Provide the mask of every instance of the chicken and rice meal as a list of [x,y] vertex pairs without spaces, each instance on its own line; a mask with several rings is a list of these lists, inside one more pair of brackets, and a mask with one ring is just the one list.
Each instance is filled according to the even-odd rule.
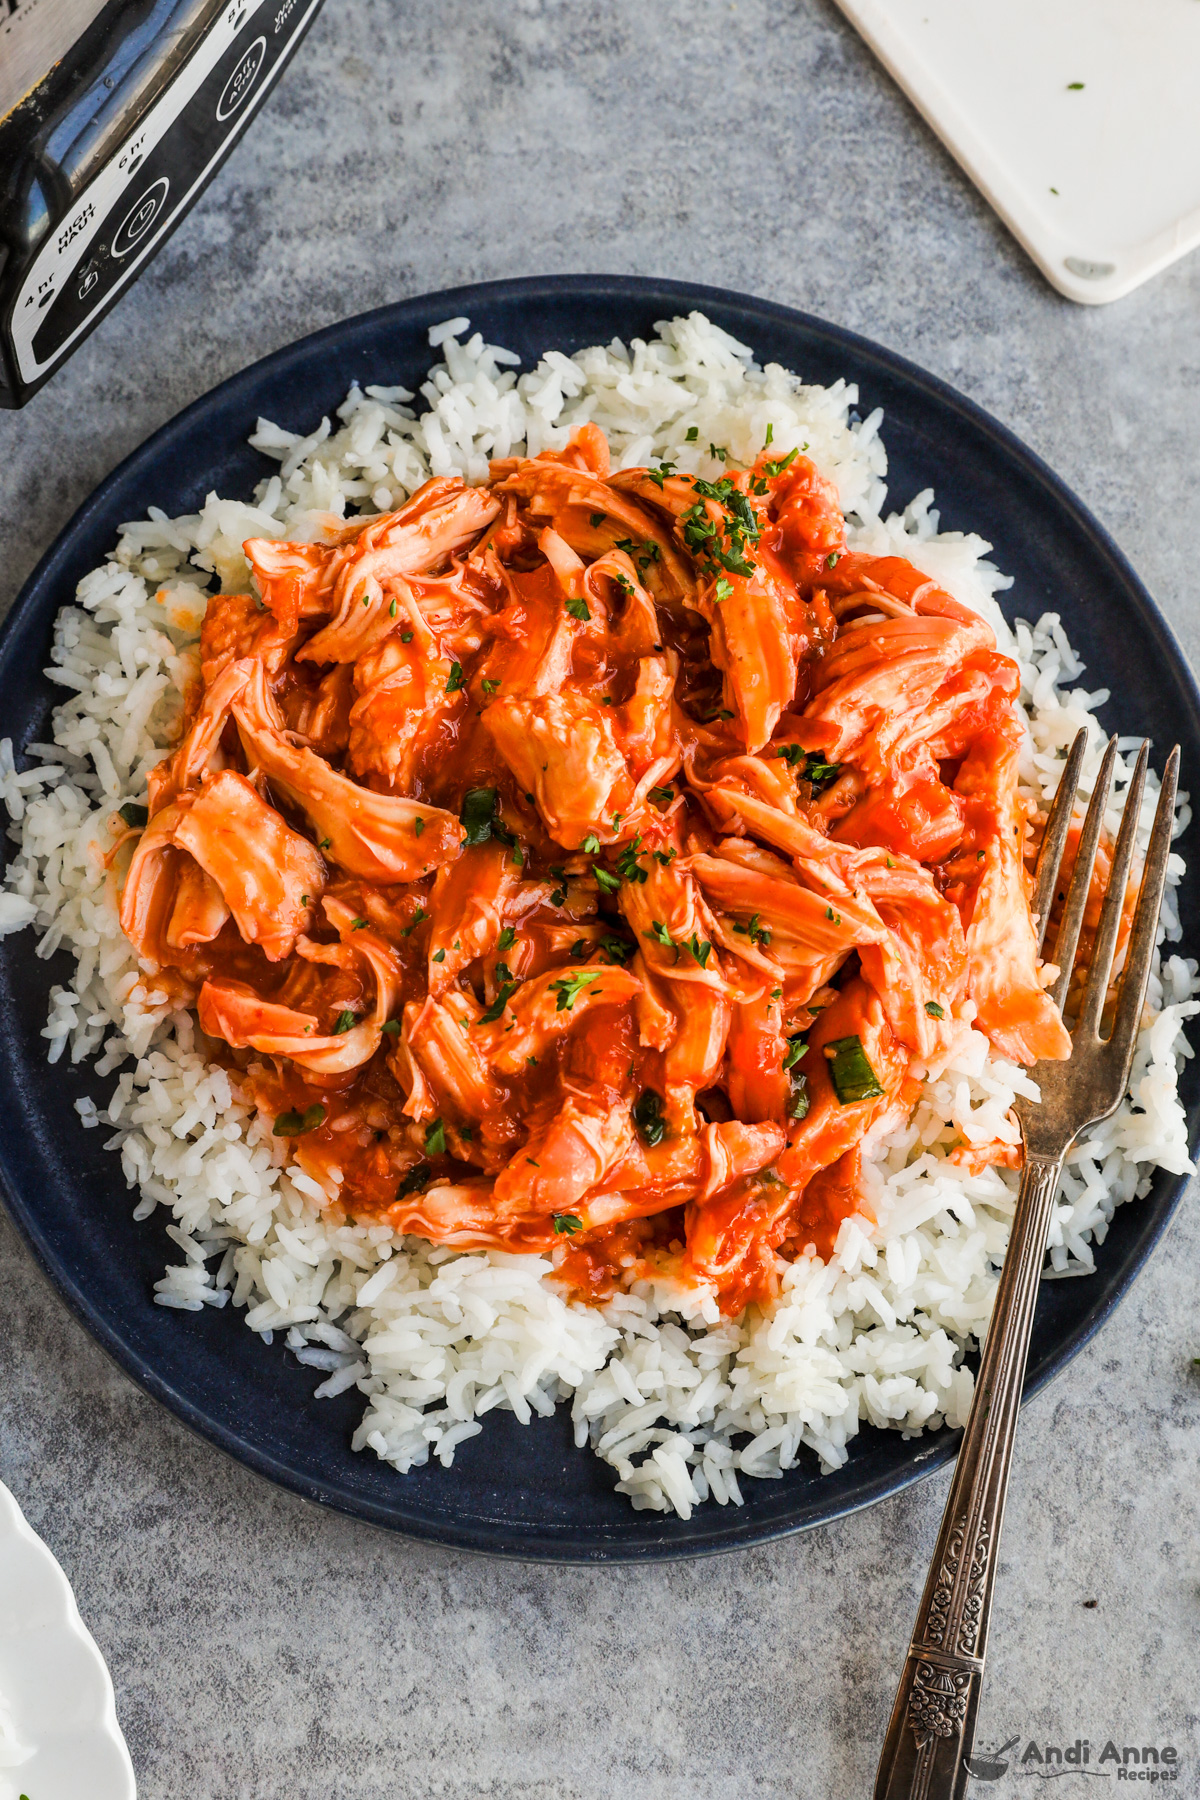
[[[569,1397],[580,1443],[592,1442],[635,1505],[665,1509],[741,1500],[739,1477],[777,1474],[810,1447],[833,1468],[861,1421],[911,1430],[964,1419],[972,1389],[962,1352],[984,1329],[1011,1218],[1022,1145],[1010,1107],[1036,1061],[1070,1054],[1030,910],[1033,860],[1065,751],[1081,723],[1103,742],[1057,616],[1008,627],[981,540],[939,533],[928,495],[885,520],[880,419],[859,420],[853,388],[811,389],[696,316],[662,324],[654,341],[548,356],[530,375],[451,320],[419,412],[403,390],[353,390],[339,417],[302,441],[261,420],[254,442],[283,465],[248,504],[212,496],[199,516],[136,522],[59,618],[52,674],[71,691],[30,771],[0,770],[18,842],[0,925],[39,924],[44,954],[65,943],[79,959],[74,983],[53,993],[49,1047],[119,1073],[115,1094],[79,1105],[84,1126],[110,1125],[143,1214],[164,1205],[183,1258],[157,1287],[165,1306],[243,1306],[250,1327],[367,1399],[356,1442],[403,1469],[453,1451],[493,1405],[544,1413]],[[1128,1101],[1072,1153],[1051,1237],[1051,1275],[1086,1274],[1115,1205],[1145,1189],[1151,1166],[1190,1167],[1175,1079],[1196,964],[1167,953],[1156,966]],[[1089,922],[1094,927],[1108,862],[1101,852]]]

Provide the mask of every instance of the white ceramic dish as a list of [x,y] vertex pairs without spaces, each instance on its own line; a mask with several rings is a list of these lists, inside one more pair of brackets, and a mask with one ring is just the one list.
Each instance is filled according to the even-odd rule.
[[0,1482],[0,1800],[137,1800],[133,1768],[116,1716],[113,1688],[104,1660],[80,1617],[69,1582],[52,1554],[28,1525],[9,1490]]
[[1001,8],[986,0],[837,0],[842,9],[1055,287],[1076,302],[1098,304],[1118,299],[1200,243],[1200,111],[1194,92],[1200,61],[1200,4],[1187,0],[1010,0]]

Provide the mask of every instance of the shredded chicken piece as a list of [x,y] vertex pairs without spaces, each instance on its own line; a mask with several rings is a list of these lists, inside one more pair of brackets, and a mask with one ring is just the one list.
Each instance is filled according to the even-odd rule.
[[[566,1288],[594,1298],[645,1266],[627,1252],[632,1230],[659,1270],[709,1287],[728,1313],[773,1292],[779,1256],[831,1252],[846,1217],[870,1218],[861,1178],[865,1139],[910,1116],[921,1070],[973,1022],[1002,1054],[1023,1062],[1070,1053],[1031,921],[1025,815],[1017,795],[1018,675],[986,624],[905,559],[849,553],[835,490],[805,456],[763,452],[753,466],[706,482],[665,467],[613,471],[604,434],[588,424],[559,452],[496,462],[484,486],[439,476],[388,515],[313,521],[313,542],[246,541],[255,592],[212,595],[177,744],[148,779],[148,820],[127,863],[121,925],[148,967],[177,970],[208,1038],[307,1174],[346,1212],[451,1245],[549,1254]],[[1019,1148],[1002,1141],[954,1152],[969,1167],[1012,1162]]]

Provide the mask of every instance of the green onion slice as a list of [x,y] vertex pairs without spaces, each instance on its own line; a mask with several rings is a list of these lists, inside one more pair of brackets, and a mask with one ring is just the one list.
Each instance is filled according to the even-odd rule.
[[317,1102],[306,1108],[303,1113],[295,1110],[285,1111],[277,1116],[273,1128],[273,1135],[283,1137],[295,1137],[315,1129],[324,1123],[326,1116],[326,1108],[322,1103]]
[[831,1078],[839,1104],[846,1105],[881,1096],[885,1093],[866,1057],[860,1036],[854,1035],[833,1041],[825,1046],[825,1053],[829,1060]]

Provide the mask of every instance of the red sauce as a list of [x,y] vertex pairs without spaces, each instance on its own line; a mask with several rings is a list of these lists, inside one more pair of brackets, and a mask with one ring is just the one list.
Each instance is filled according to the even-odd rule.
[[[433,481],[402,510],[330,545],[249,544],[262,596],[214,596],[203,628],[203,684],[189,699],[189,737],[152,777],[150,842],[175,808],[193,823],[145,866],[144,944],[183,994],[225,994],[201,1013],[230,1039],[209,1046],[350,1218],[387,1221],[447,1243],[547,1252],[566,1291],[591,1303],[656,1270],[708,1281],[729,1313],[776,1292],[779,1255],[831,1254],[843,1219],[863,1209],[859,1137],[875,1113],[836,1106],[820,1055],[821,1032],[856,1034],[892,1101],[910,1058],[871,992],[870,923],[855,936],[831,904],[798,925],[789,820],[817,840],[910,858],[928,912],[947,894],[970,909],[1003,803],[979,788],[980,743],[1011,727],[1016,667],[979,644],[943,673],[943,720],[932,749],[882,778],[848,755],[839,773],[805,768],[851,738],[828,691],[844,621],[913,609],[918,632],[932,637],[963,610],[907,561],[847,553],[837,497],[806,457],[761,455],[755,467],[700,486],[665,469],[607,477],[608,446],[589,426],[560,457],[495,465],[493,492]],[[203,784],[220,768],[254,819],[273,806],[280,864],[327,870],[323,892],[288,895],[264,942],[292,947],[272,961],[240,913],[205,941],[173,949],[172,885],[185,869],[199,917],[229,894],[194,843]],[[796,1117],[792,1048],[812,1026],[811,1115]],[[737,794],[776,809],[775,835],[738,813]],[[716,871],[779,912],[716,898]],[[219,717],[212,696],[241,671],[244,684]],[[423,531],[437,553],[388,556]],[[787,950],[816,930],[841,947]],[[315,823],[334,775],[339,811]]]

